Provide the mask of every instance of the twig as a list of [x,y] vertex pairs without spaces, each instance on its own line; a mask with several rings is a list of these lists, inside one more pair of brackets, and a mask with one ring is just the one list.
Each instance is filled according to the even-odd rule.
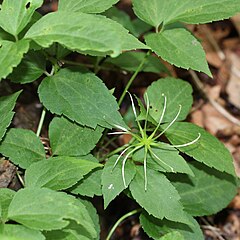
[[211,105],[222,115],[231,122],[239,126],[240,126],[240,121],[232,115],[224,108],[207,94],[202,83],[197,75],[193,70],[189,70],[190,73],[192,77],[192,79],[195,85],[199,90],[205,99],[208,100]]

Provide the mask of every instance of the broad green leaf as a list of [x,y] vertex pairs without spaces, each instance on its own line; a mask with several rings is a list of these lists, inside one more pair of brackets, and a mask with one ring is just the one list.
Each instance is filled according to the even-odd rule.
[[[86,127],[81,126],[75,123],[70,121],[63,117],[59,118],[57,117],[52,120],[49,129],[49,135],[51,147],[53,155],[74,156],[79,156],[88,154],[95,146],[97,142],[98,142],[102,135],[103,128],[99,127],[93,129]],[[58,130],[61,129],[61,131]]]
[[[106,209],[110,202],[117,196],[126,188],[124,185],[122,175],[122,162],[121,162],[123,158],[120,158],[119,163],[115,166],[117,167],[113,168],[114,164],[118,157],[118,156],[115,155],[110,158],[106,163],[104,167],[101,180],[102,186],[102,190],[104,201],[104,208]],[[135,166],[133,162],[129,160],[127,160],[124,170],[125,171],[125,175],[126,185],[128,186],[134,177],[136,173],[136,171]]]
[[[93,15],[89,14],[65,11],[60,11],[45,15],[36,23],[32,26],[25,36],[25,38],[33,40],[38,44],[44,48],[49,47],[52,43],[57,42],[69,49],[75,51],[86,53],[93,55],[105,55],[110,54],[113,56],[117,56],[124,50],[129,50],[139,48],[148,48],[134,37],[127,33],[129,32],[119,24],[101,15]],[[68,20],[63,22],[63,19]]]
[[193,162],[195,163],[191,163],[191,168],[195,175],[194,177],[190,177],[178,175],[171,176],[171,181],[176,188],[179,193],[181,197],[181,201],[183,205],[185,210],[190,214],[194,216],[198,216],[211,215],[220,211],[227,206],[237,193],[237,188],[235,179],[230,175],[215,170],[197,162]]
[[235,172],[233,164],[233,160],[231,155],[225,146],[216,138],[207,132],[203,129],[193,124],[185,122],[180,122],[175,124],[165,133],[170,142],[175,145],[184,144],[192,141],[198,137],[199,133],[201,134],[200,139],[195,143],[189,146],[179,148],[179,151],[183,152],[188,155],[192,157],[196,160],[203,163],[208,166],[216,169],[220,171],[228,173],[235,176]]
[[175,22],[182,22],[194,24],[201,23],[205,23],[225,19],[230,17],[239,12],[240,12],[240,8],[238,0],[210,0],[212,1],[204,0],[198,0],[194,1],[190,0],[151,0],[150,5],[149,2],[144,0],[133,0],[134,11],[137,16],[144,21],[157,28],[162,24],[166,25],[167,24]]
[[103,12],[108,9],[113,5],[117,3],[119,0],[77,0],[60,0],[59,2],[58,9],[59,11],[63,10],[64,11],[78,12],[89,13],[99,13]]
[[102,14],[109,18],[117,22],[123,26],[125,28],[129,30],[134,36],[138,37],[137,33],[129,15],[126,12],[122,11],[115,7],[112,7]]
[[177,191],[165,176],[165,175],[151,169],[147,169],[147,176],[148,182],[146,192],[144,189],[144,183],[145,185],[143,167],[137,167],[137,172],[134,179],[130,184],[130,190],[133,197],[139,205],[145,209],[148,213],[159,219],[165,218],[169,220],[184,223],[189,224],[189,221],[187,215],[183,210],[183,207],[180,202],[180,197]]
[[156,0],[151,0],[151,2],[144,0],[133,0],[133,9],[135,13],[140,19],[156,28],[158,28],[160,25],[168,15],[172,11],[174,7],[173,5],[176,0],[160,0],[162,1]]
[[190,32],[185,29],[181,28],[173,29],[163,31],[159,33],[148,34],[145,38],[147,45],[159,56],[166,61],[178,67],[186,69],[191,69],[205,73],[211,77],[212,76],[207,63],[205,53],[200,43]]
[[[109,63],[128,71],[132,72],[136,71],[139,66],[144,59],[146,54],[142,52],[125,52],[116,58],[111,58],[106,60],[105,63],[109,65]],[[151,55],[146,58],[146,61],[141,70],[141,71],[146,72],[151,72],[155,73],[168,72],[167,68],[164,66],[160,59]]]
[[46,69],[46,62],[45,58],[40,52],[36,51],[29,51],[24,57],[18,67],[13,69],[13,71],[8,77],[10,80],[16,83],[20,83],[23,84],[32,82],[39,78],[45,71]]
[[184,120],[187,116],[191,108],[193,102],[192,93],[192,88],[190,84],[185,81],[178,79],[167,77],[168,78],[161,79],[157,81],[152,83],[147,89],[145,95],[147,94],[149,99],[150,105],[149,113],[152,118],[158,123],[160,119],[163,112],[164,106],[164,95],[166,98],[166,110],[162,122],[170,122],[174,119],[177,114],[179,110],[181,104],[181,111],[176,121]]
[[0,97],[0,117],[1,115],[0,122],[0,142],[5,134],[7,127],[9,126],[14,115],[14,112],[11,110],[13,110],[18,97],[20,95],[21,91],[20,91],[8,96]]
[[84,160],[84,157],[80,158],[70,157],[55,157],[45,160],[33,164],[27,169],[25,177],[26,187],[46,187],[55,190],[60,190],[68,188],[74,185],[93,169],[102,166],[99,164],[88,160]]
[[[165,239],[174,240],[204,240],[203,235],[201,230],[197,222],[191,217],[189,217],[189,221],[191,222],[191,226],[180,223],[168,221],[169,220],[160,220],[148,215],[146,212],[145,212],[140,215],[140,223],[142,226],[144,230],[149,236],[155,240],[161,240]],[[179,238],[167,238],[161,237],[166,234],[168,234],[166,235],[173,233],[173,232],[177,232],[180,234]]]
[[184,238],[182,234],[176,231],[175,231],[168,233],[159,239],[164,240],[173,240],[171,239],[178,240],[184,240]]
[[45,234],[47,240],[95,240],[99,240],[100,233],[99,218],[94,207],[93,206],[90,202],[78,199],[86,208],[93,223],[96,231],[97,233],[97,237],[93,238],[89,234],[83,227],[76,224],[77,223],[72,222],[66,227],[64,229],[55,231],[47,232]]
[[8,208],[11,202],[13,197],[14,197],[15,193],[13,190],[6,188],[0,188],[0,222],[3,223],[7,220],[8,210]]
[[[180,156],[178,151],[167,144],[159,143],[159,148],[152,148],[153,153],[158,157],[153,156],[155,155],[148,154],[147,159],[147,165],[148,167],[158,171],[165,172],[176,172],[190,174],[188,175],[194,176],[194,175],[191,169],[188,164],[184,159],[184,158]],[[144,156],[144,149],[140,149],[140,150],[136,152],[133,156],[133,160],[139,162],[143,162]]]
[[43,145],[38,137],[30,130],[15,128],[11,128],[7,133],[3,141],[1,142],[0,147],[0,153],[9,158],[14,164],[18,165],[22,168],[28,168],[31,164],[42,160],[45,159],[45,151]]
[[10,33],[16,37],[24,28],[30,21],[32,16],[33,15],[35,10],[41,6],[43,2],[43,0],[17,0],[19,1],[13,0],[4,0],[1,7],[0,16],[0,26],[6,31]]
[[103,170],[101,169],[96,169],[88,174],[80,181],[70,189],[70,192],[74,194],[78,194],[82,196],[92,197],[95,196],[101,196],[102,194],[101,182],[101,178]]
[[124,127],[124,123],[118,109],[119,108],[115,99],[99,78],[92,73],[86,72],[81,72],[77,69],[62,69],[54,76],[45,78],[39,86],[39,93],[40,99],[44,106],[52,112],[59,115],[63,114],[70,119],[75,121],[80,124],[95,128],[99,125],[110,128],[116,124]]
[[[164,23],[168,24],[174,22],[178,22],[178,21],[192,24],[205,23],[220,20],[226,19],[234,15],[240,11],[240,6],[238,0],[210,0],[212,1],[204,0],[199,0],[195,1],[189,0],[174,0],[172,5],[170,6],[169,11],[166,12]],[[163,2],[169,3],[169,1],[165,0]]]
[[24,53],[25,53],[28,51],[29,47],[29,42],[26,40],[21,40],[17,42],[6,41],[2,40],[4,41],[0,41],[0,63],[1,67],[0,72],[0,80],[7,77],[13,70],[13,68],[17,66],[21,61],[21,60],[23,57]]
[[70,220],[75,222],[82,227],[94,238],[96,237],[96,230],[94,229],[94,225],[87,211],[85,206],[79,201],[73,197],[62,192],[56,192],[52,190],[44,188],[26,188],[18,191],[15,195],[9,207],[8,218],[22,224],[27,227],[38,230],[49,230],[61,229],[67,226]]
[[0,238],[1,240],[5,238],[4,237],[8,240],[10,240],[13,236],[14,240],[16,236],[16,240],[45,240],[45,238],[41,232],[36,230],[31,229],[21,225],[11,224],[5,224],[3,228],[3,231],[0,231]]

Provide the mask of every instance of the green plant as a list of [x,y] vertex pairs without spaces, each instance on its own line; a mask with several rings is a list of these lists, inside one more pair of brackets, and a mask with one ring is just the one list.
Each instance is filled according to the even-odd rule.
[[[15,83],[25,84],[35,82],[39,84],[38,93],[43,109],[37,133],[25,129],[9,128],[14,114],[13,109],[21,91],[0,98],[0,153],[22,169],[26,169],[22,183],[24,187],[17,192],[7,189],[0,189],[0,239],[24,240],[31,239],[99,239],[100,230],[98,216],[92,204],[88,200],[95,195],[104,197],[104,209],[118,195],[123,192],[141,206],[124,216],[120,220],[140,212],[140,222],[145,232],[154,239],[198,240],[203,238],[200,228],[193,217],[216,213],[227,205],[236,193],[236,178],[231,156],[222,143],[201,128],[184,121],[193,103],[191,85],[185,81],[168,77],[156,81],[147,88],[145,95],[146,108],[138,97],[139,111],[138,116],[133,97],[129,94],[138,129],[130,130],[118,110],[132,83],[140,71],[156,73],[167,70],[158,58],[151,54],[151,50],[166,61],[178,67],[200,71],[211,76],[201,44],[184,26],[176,26],[178,22],[195,24],[211,22],[229,17],[240,11],[240,6],[238,0],[200,0],[196,1],[186,0],[133,0],[133,9],[138,18],[132,21],[127,14],[112,6],[119,0],[59,0],[58,11],[41,16],[36,10],[42,5],[43,0],[4,0],[1,6],[0,17],[0,63],[0,79],[6,78]],[[126,86],[118,103],[97,74],[99,70],[108,71],[120,71],[121,69],[134,73]],[[112,141],[106,134],[112,128],[121,129],[113,134],[130,134],[133,138],[126,146],[122,146],[103,156],[100,165],[97,150]],[[49,136],[52,154],[47,160],[43,145],[39,138],[47,110],[55,115],[49,126]],[[72,51],[87,57],[88,64],[70,61],[67,57]],[[106,238],[111,239],[116,224]],[[137,39],[144,34],[145,44]],[[156,33],[149,33],[153,26]],[[130,51],[142,48],[142,52]],[[93,150],[98,142],[98,149]]]

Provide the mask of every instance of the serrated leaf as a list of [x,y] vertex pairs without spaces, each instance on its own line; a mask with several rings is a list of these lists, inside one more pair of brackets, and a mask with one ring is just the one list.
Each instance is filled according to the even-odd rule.
[[26,40],[21,40],[17,42],[6,41],[4,40],[2,41],[0,41],[0,63],[1,67],[0,72],[0,82],[2,78],[6,78],[13,70],[13,68],[17,66],[21,61],[21,60],[23,57],[24,53],[25,53],[28,51],[29,47],[29,42]]
[[14,112],[11,110],[13,110],[18,97],[20,95],[21,91],[20,91],[8,96],[0,97],[0,117],[1,115],[0,122],[0,142],[5,134],[7,127],[9,126],[14,115]]
[[150,4],[149,1],[143,0],[133,0],[133,8],[134,12],[140,19],[156,28],[160,27],[159,26],[167,16],[168,15],[171,10],[172,12],[174,0],[160,0],[162,1],[156,0],[151,0]]
[[29,51],[24,57],[18,67],[13,69],[13,71],[8,77],[12,82],[19,83],[23,84],[32,82],[39,78],[45,71],[46,65],[46,60],[45,58],[40,52],[36,51]]
[[93,169],[102,166],[99,164],[88,160],[84,160],[84,157],[80,158],[70,157],[64,156],[66,157],[55,157],[45,160],[39,162],[31,165],[26,171],[25,179],[26,187],[45,187],[49,188],[53,190],[62,190],[70,187],[74,185]]
[[[136,71],[139,66],[144,59],[146,55],[146,53],[140,52],[125,52],[116,58],[107,59],[105,62],[106,64],[109,63],[128,71],[132,72]],[[166,68],[160,60],[160,59],[151,55],[149,55],[146,59],[141,71],[146,72],[151,72],[155,73],[168,72],[167,68]]]
[[41,232],[36,230],[31,229],[21,225],[11,224],[5,224],[2,232],[0,230],[0,238],[4,240],[4,236],[7,240],[9,240],[13,237],[16,237],[16,240],[45,240],[45,238]]
[[[110,202],[117,196],[126,188],[124,185],[122,177],[122,166],[121,161],[122,159],[118,160],[120,161],[113,170],[113,167],[115,162],[118,156],[112,156],[107,162],[104,167],[101,179],[102,186],[102,190],[104,201],[104,208],[106,209]],[[135,164],[131,161],[127,161],[124,169],[125,173],[125,174],[126,185],[128,186],[134,177],[136,173]]]
[[144,21],[157,28],[162,24],[164,25],[176,22],[183,22],[193,24],[210,22],[224,19],[228,18],[232,16],[238,12],[240,12],[240,8],[238,0],[219,0],[221,1],[214,0],[210,1],[206,0],[200,0],[196,1],[188,0],[152,0],[150,5],[148,1],[142,0],[133,0],[134,11],[137,16]]
[[71,223],[66,227],[64,229],[55,231],[47,232],[45,234],[47,240],[95,240],[99,240],[100,233],[99,218],[94,207],[93,206],[90,202],[79,199],[78,199],[86,208],[93,223],[95,227],[95,229],[97,233],[97,237],[93,238],[89,234],[84,228],[80,226],[73,222],[69,222]]
[[96,237],[96,232],[94,228],[94,225],[87,211],[85,206],[79,201],[73,197],[62,192],[56,192],[52,190],[44,188],[26,188],[18,191],[15,195],[9,207],[8,218],[22,224],[27,227],[38,230],[49,230],[61,229],[67,226],[70,220],[75,222],[82,227],[94,238]]
[[[71,50],[94,55],[105,55],[110,54],[113,56],[117,56],[124,50],[128,50],[140,48],[148,48],[134,37],[127,33],[129,32],[119,24],[101,15],[94,15],[76,12],[60,11],[45,15],[36,23],[31,27],[25,36],[25,38],[33,40],[38,44],[44,48],[48,47],[55,42],[59,43]],[[63,23],[62,19],[66,19]]]
[[[183,22],[192,24],[205,23],[220,20],[226,19],[234,15],[240,11],[240,6],[238,0],[210,0],[212,1],[204,0],[200,0],[196,1],[186,0],[178,1],[174,0],[174,8],[170,8],[171,12],[166,12],[165,23],[168,24],[174,22]],[[164,2],[170,2],[165,0]]]
[[[49,135],[51,147],[53,155],[74,156],[79,156],[88,154],[95,146],[101,137],[102,136],[103,128],[99,127],[99,126],[95,129],[87,128],[89,127],[84,127],[70,121],[63,117],[60,118],[56,117],[52,121],[49,128]],[[58,130],[61,129],[61,131]]]
[[100,220],[96,210],[92,203],[88,201],[79,199],[81,202],[86,208],[94,224],[95,228],[95,229],[97,232],[97,237],[93,240],[97,239],[98,240],[100,239],[100,224],[99,222]]
[[[142,226],[144,230],[149,236],[155,240],[161,240],[165,239],[178,240],[178,239],[183,240],[203,240],[204,238],[201,230],[197,222],[193,218],[189,216],[189,221],[191,222],[191,226],[180,223],[168,221],[169,220],[160,220],[148,215],[145,211],[140,216],[140,223]],[[168,238],[168,234],[173,234],[173,232],[178,232],[178,237],[180,238]],[[161,236],[166,235],[163,237]]]
[[3,223],[7,220],[8,210],[8,208],[11,202],[13,197],[14,197],[15,193],[13,190],[6,188],[0,188],[0,222]]
[[0,26],[6,31],[10,33],[16,37],[24,28],[30,21],[32,16],[33,15],[35,10],[41,6],[43,2],[43,0],[17,0],[19,1],[13,0],[4,0],[1,7],[0,16]]
[[216,169],[223,172],[224,171],[234,176],[235,176],[235,172],[233,164],[232,156],[224,145],[216,138],[210,134],[200,127],[190,123],[184,122],[178,122],[173,125],[166,133],[166,135],[170,142],[175,145],[184,144],[192,141],[198,137],[199,133],[201,134],[200,139],[195,143],[189,146],[179,148],[179,151],[183,152],[188,155],[192,157],[196,160],[203,163],[208,166]]
[[192,69],[198,71],[203,72],[212,77],[212,76],[207,63],[205,53],[200,43],[190,32],[185,29],[181,28],[173,29],[163,31],[159,33],[148,34],[145,38],[147,45],[159,56],[164,60],[178,67],[186,69]]
[[145,182],[143,168],[139,166],[137,168],[137,172],[133,180],[130,184],[130,190],[133,197],[139,205],[145,209],[149,214],[159,219],[165,218],[169,220],[189,224],[189,221],[187,215],[183,210],[183,207],[180,202],[180,197],[177,191],[165,176],[159,172],[149,169],[147,171],[147,175],[148,183],[146,192],[144,186]]
[[183,80],[169,77],[161,79],[152,83],[147,89],[145,95],[147,94],[149,99],[150,105],[149,113],[152,118],[158,123],[163,111],[164,107],[164,98],[163,93],[166,97],[166,110],[162,122],[170,122],[174,119],[177,114],[179,110],[179,105],[182,105],[181,111],[176,121],[184,120],[187,116],[191,108],[193,102],[192,93],[192,88],[190,84]]
[[101,178],[103,170],[101,169],[96,169],[88,174],[80,181],[70,189],[70,192],[74,194],[78,194],[82,196],[92,197],[95,196],[101,196],[102,194],[101,182]]
[[3,141],[1,142],[0,147],[0,153],[9,158],[14,164],[18,165],[22,168],[28,168],[31,164],[42,160],[45,159],[45,151],[43,145],[40,140],[35,134],[35,133],[30,130],[15,128],[11,128],[7,133]]
[[174,186],[175,186],[181,197],[181,201],[183,205],[185,210],[190,214],[194,216],[198,216],[211,215],[220,211],[227,206],[237,193],[237,187],[236,182],[234,177],[225,173],[222,173],[197,162],[192,162],[190,166],[195,175],[194,177],[188,177],[180,175],[171,176],[171,180]]
[[61,0],[59,1],[58,10],[61,11],[69,11],[74,12],[93,13],[99,13],[103,12],[108,9],[113,5],[117,3],[120,0],[103,0],[105,1],[99,0],[77,0],[79,1],[73,0]]
[[70,119],[75,121],[80,124],[95,128],[99,125],[110,128],[116,124],[118,125],[125,126],[118,109],[119,108],[115,99],[99,78],[92,73],[86,72],[81,72],[77,69],[62,69],[54,76],[45,78],[39,86],[39,94],[41,102],[43,102],[44,106],[52,112],[59,115],[63,114]]
[[[167,144],[162,143],[158,143],[160,148],[151,148],[153,152],[159,159],[158,159],[150,154],[147,155],[147,165],[148,167],[158,171],[165,172],[176,172],[190,174],[188,175],[194,176],[194,175],[191,169],[188,164],[184,159],[184,158],[180,156],[178,151]],[[144,156],[144,149],[140,149],[140,150],[136,152],[133,156],[133,160],[139,162],[143,162]]]

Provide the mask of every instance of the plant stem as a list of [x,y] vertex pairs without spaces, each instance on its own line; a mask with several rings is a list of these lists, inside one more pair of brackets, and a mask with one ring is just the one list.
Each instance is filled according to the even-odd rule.
[[120,223],[127,218],[138,213],[142,211],[142,209],[138,208],[140,209],[136,209],[130,212],[129,212],[121,217],[114,225],[111,229],[106,239],[106,240],[110,240],[114,232]]
[[128,82],[118,102],[119,106],[120,106],[123,100],[131,85],[140,71],[142,70],[143,65],[144,65],[147,58],[150,54],[150,49],[146,54],[144,58],[141,63],[140,63],[138,67]]
[[36,132],[37,137],[39,137],[41,132],[42,128],[46,113],[46,109],[44,106],[43,108],[40,120],[38,125],[37,134]]

